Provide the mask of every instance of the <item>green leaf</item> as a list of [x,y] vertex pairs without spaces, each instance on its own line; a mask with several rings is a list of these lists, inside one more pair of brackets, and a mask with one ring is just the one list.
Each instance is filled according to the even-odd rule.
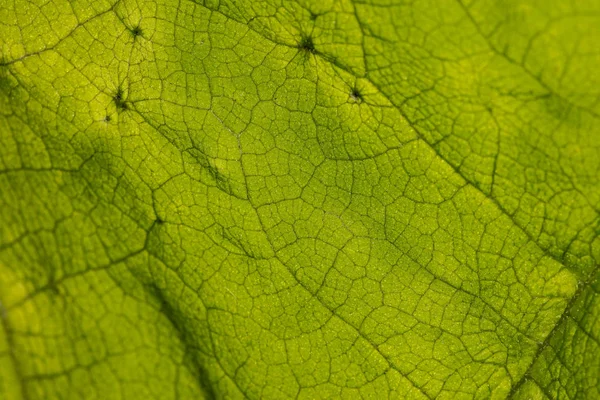
[[387,1],[383,0],[251,1],[14,0],[0,6],[0,397],[8,399],[395,398],[591,399],[600,397],[600,186],[600,5],[597,0],[443,0]]

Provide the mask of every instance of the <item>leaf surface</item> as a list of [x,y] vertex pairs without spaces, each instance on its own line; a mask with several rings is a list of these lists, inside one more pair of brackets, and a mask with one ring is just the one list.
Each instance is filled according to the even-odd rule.
[[597,1],[451,0],[375,1],[121,1],[13,0],[0,9],[0,395],[9,399],[363,398],[572,399],[600,397],[600,150],[599,5]]

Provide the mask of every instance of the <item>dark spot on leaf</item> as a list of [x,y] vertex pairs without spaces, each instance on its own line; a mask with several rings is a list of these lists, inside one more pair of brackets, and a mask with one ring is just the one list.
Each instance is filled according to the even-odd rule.
[[301,40],[298,47],[302,50],[309,53],[316,53],[316,51],[312,37],[308,36],[304,36]]
[[140,26],[137,26],[131,29],[131,33],[134,37],[135,38],[142,35],[142,30]]
[[118,110],[119,110],[123,111],[128,109],[128,107],[126,101],[125,103],[123,89],[119,88],[113,97],[113,100]]
[[159,225],[163,224],[165,222],[159,217],[157,217],[155,221],[156,224]]
[[311,11],[310,14],[310,18],[312,21],[316,20],[319,15]]
[[104,118],[104,122],[108,122],[107,123],[111,121],[111,117],[108,115],[107,114]]
[[350,97],[351,99],[356,102],[360,103],[362,100],[362,95],[359,90],[355,87],[351,90]]

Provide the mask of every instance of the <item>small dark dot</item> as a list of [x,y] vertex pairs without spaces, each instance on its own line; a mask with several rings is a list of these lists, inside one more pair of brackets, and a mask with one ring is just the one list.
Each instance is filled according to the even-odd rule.
[[308,36],[304,36],[301,40],[298,47],[303,50],[310,53],[316,53],[316,51],[312,37]]
[[119,88],[113,97],[113,100],[118,110],[127,110],[128,107],[124,99],[123,89]]
[[319,15],[313,12],[310,12],[310,18],[312,21],[316,20]]
[[104,122],[108,122],[107,123],[111,121],[111,117],[108,115],[106,115],[104,119]]
[[156,223],[156,224],[160,225],[164,223],[164,221],[159,217],[157,217],[155,221]]
[[356,87],[352,89],[350,95],[351,99],[355,101],[356,102],[361,102],[362,100],[362,95],[359,90]]
[[135,37],[141,36],[142,34],[142,30],[140,26],[137,26],[132,29],[131,30],[132,35]]

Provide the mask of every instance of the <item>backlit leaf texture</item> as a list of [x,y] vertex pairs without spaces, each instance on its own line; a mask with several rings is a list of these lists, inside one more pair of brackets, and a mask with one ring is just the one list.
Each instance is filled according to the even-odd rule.
[[435,399],[600,399],[600,279],[600,3],[596,0],[206,0],[2,0],[0,10],[0,399]]

